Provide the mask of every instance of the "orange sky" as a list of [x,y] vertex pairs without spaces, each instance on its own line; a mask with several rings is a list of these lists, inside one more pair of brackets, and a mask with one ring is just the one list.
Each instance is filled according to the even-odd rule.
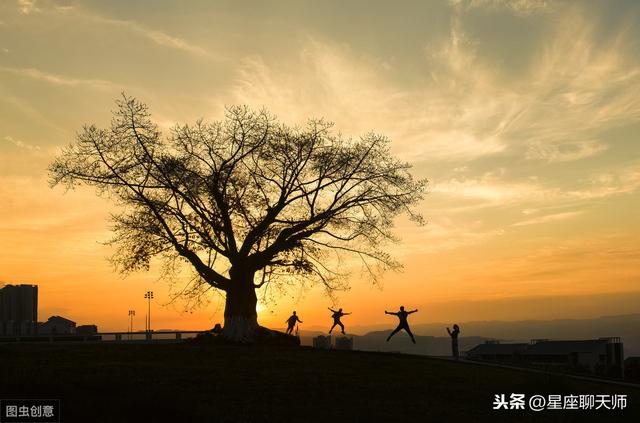
[[56,154],[86,122],[107,126],[114,101],[122,90],[148,103],[154,118],[165,131],[177,122],[221,118],[225,104],[263,105],[291,125],[319,115],[335,122],[338,130],[353,137],[371,130],[390,136],[395,154],[414,165],[415,176],[429,178],[429,193],[419,208],[429,223],[418,228],[400,218],[396,230],[402,243],[388,247],[405,266],[403,273],[386,273],[382,287],[375,287],[354,268],[350,292],[339,293],[335,305],[317,288],[291,291],[273,303],[260,305],[260,322],[277,328],[295,308],[308,328],[329,324],[326,307],[336,305],[355,313],[344,322],[359,328],[396,323],[382,312],[403,305],[420,310],[414,322],[575,318],[640,312],[640,217],[640,149],[636,138],[640,127],[640,4],[620,1],[614,11],[593,3],[473,1],[416,2],[405,7],[337,2],[283,2],[237,6],[195,1],[190,9],[169,0],[162,9],[127,2],[17,0],[1,2],[0,15],[0,282],[39,284],[42,319],[56,314],[111,330],[126,330],[128,309],[137,310],[137,327],[144,328],[144,292],[150,289],[157,294],[152,310],[154,328],[202,329],[222,320],[223,300],[215,294],[208,306],[185,314],[182,301],[169,305],[169,286],[158,279],[157,268],[122,279],[107,262],[110,203],[86,189],[72,192],[48,188],[46,168]]

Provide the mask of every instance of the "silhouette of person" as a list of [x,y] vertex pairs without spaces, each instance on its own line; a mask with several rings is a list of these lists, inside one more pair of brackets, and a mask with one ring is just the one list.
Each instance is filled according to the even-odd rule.
[[288,334],[292,334],[294,328],[297,322],[302,323],[303,323],[299,318],[296,313],[296,311],[293,311],[293,314],[285,321],[288,325],[286,332]]
[[447,326],[447,331],[450,336],[452,340],[452,354],[455,359],[459,359],[458,340],[458,336],[460,332],[459,326],[455,323],[453,326],[453,331],[451,331]]
[[345,335],[344,326],[340,319],[343,316],[351,314],[352,313],[344,313],[341,308],[337,311],[334,310],[330,308],[327,308],[333,313],[332,317],[334,321],[329,333],[331,333],[333,329],[334,329],[336,325],[340,326],[341,330],[341,334]]
[[403,329],[408,333],[411,339],[414,344],[416,343],[415,339],[409,327],[407,319],[408,315],[414,313],[418,311],[417,309],[412,311],[405,311],[404,306],[400,306],[400,310],[397,312],[389,312],[385,310],[385,314],[396,315],[399,319],[399,323],[396,329],[391,332],[387,339],[387,342],[398,332]]

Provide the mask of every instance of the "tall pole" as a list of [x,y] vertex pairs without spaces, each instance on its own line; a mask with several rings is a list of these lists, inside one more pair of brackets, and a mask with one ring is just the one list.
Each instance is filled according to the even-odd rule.
[[128,314],[130,319],[129,334],[129,338],[131,341],[131,334],[133,331],[133,316],[135,316],[135,310],[129,310]]
[[147,326],[146,331],[149,332],[151,331],[151,324],[150,307],[150,303],[153,298],[154,298],[154,294],[153,291],[147,291],[145,294],[144,298],[148,300],[148,307],[147,322]]

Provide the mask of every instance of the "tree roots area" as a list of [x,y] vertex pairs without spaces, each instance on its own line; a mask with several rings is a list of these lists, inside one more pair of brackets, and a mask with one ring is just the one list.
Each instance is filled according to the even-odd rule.
[[[639,421],[640,389],[472,364],[397,354],[350,351],[320,350],[288,345],[233,345],[216,342],[175,344],[0,344],[0,399],[23,398],[55,398],[61,400],[62,422],[323,422],[367,422],[412,420],[421,422],[456,421],[581,421]],[[569,411],[545,410],[537,413],[519,410],[492,410],[495,394],[628,394],[627,410]]]

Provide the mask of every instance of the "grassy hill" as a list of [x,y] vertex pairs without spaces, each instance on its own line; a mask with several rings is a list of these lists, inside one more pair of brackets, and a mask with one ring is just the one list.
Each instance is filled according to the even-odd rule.
[[[23,345],[0,345],[0,398],[62,398],[63,422],[79,421],[106,422],[200,421],[209,422],[367,421],[374,422],[387,420],[448,421],[640,421],[640,389],[614,386],[571,379],[441,360],[426,357],[384,353],[316,350],[303,348],[168,344],[150,345],[103,344],[69,345]],[[497,393],[560,394],[627,394],[629,406],[626,411],[544,411],[539,413],[516,411],[492,411],[493,395]]]
[[[640,325],[640,313],[623,315],[605,316],[589,319],[525,320],[519,321],[457,321],[462,330],[460,340],[461,352],[489,339],[499,339],[505,342],[528,342],[532,339],[546,338],[559,340],[578,339],[594,339],[602,337],[622,337],[625,356],[640,356],[640,333],[637,329]],[[413,334],[425,337],[427,342],[422,344],[428,351],[423,348],[413,349],[411,353],[434,355],[448,354],[449,338],[445,329],[453,323],[424,323],[410,322]],[[387,351],[388,347],[376,342],[376,333],[388,333],[395,325],[361,326],[347,326],[348,334],[363,337],[362,342],[357,338],[358,349]],[[301,325],[301,335],[310,337],[325,333],[329,328],[311,328]],[[396,337],[406,337],[406,334],[400,333]],[[410,352],[400,346],[399,351]]]
[[[403,331],[399,333],[389,342],[385,341],[391,331],[380,331],[370,332],[364,335],[347,335],[354,339],[354,348],[363,351],[398,352],[409,354],[413,354],[437,356],[451,356],[451,340],[450,336],[440,337],[415,335],[416,344],[411,343],[408,335]],[[460,351],[464,352],[480,344],[484,343],[488,338],[470,336],[472,337],[461,337],[459,340]],[[313,345],[312,337],[303,332],[300,337],[302,345]]]

